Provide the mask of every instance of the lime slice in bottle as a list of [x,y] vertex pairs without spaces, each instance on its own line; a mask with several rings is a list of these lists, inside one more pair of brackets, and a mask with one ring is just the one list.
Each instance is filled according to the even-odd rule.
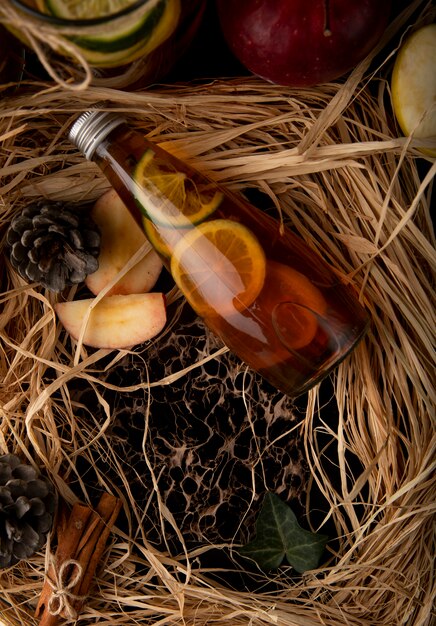
[[166,258],[170,257],[175,246],[186,233],[186,229],[176,229],[172,227],[167,227],[159,225],[156,225],[150,220],[143,216],[143,228],[148,239],[156,251]]

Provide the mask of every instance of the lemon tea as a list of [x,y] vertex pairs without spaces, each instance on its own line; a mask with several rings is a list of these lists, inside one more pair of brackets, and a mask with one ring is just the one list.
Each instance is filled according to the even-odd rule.
[[238,196],[231,194],[204,175],[145,139],[141,134],[129,128],[123,119],[104,112],[92,111],[82,115],[70,130],[70,138],[87,156],[98,164],[140,224],[188,301],[194,309],[231,350],[279,389],[292,396],[302,393],[324,377],[346,356],[364,334],[368,324],[368,317],[351,288],[340,281],[336,272],[318,255],[288,229]]

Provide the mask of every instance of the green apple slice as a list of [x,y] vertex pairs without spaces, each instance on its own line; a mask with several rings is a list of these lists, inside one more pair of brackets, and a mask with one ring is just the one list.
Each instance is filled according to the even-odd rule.
[[[430,24],[419,29],[410,36],[401,47],[394,66],[391,83],[393,108],[399,124],[405,135],[413,134],[417,138],[430,138],[436,136],[436,24]],[[436,157],[436,149],[428,150],[426,149],[422,151]]]

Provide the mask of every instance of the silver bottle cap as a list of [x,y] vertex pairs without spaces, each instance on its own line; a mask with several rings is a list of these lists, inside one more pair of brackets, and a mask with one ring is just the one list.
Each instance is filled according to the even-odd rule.
[[93,109],[85,112],[75,121],[69,132],[68,136],[70,141],[77,146],[87,159],[91,159],[97,147],[114,128],[125,122],[124,118],[114,113],[97,109]]

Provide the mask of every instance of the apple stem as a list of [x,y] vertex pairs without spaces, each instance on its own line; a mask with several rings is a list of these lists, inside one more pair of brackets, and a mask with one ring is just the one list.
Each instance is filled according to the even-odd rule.
[[324,0],[324,28],[323,33],[325,37],[328,37],[332,35],[332,32],[330,28],[330,4],[329,0]]

